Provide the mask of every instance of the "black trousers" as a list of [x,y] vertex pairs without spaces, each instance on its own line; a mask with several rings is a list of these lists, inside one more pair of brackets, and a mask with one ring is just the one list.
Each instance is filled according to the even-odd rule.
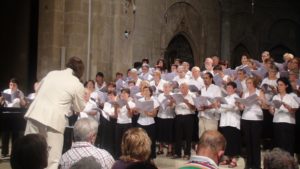
[[295,138],[295,124],[283,123],[275,123],[273,124],[274,134],[274,138],[276,147],[278,147],[289,152],[292,156],[294,156],[295,148],[294,150]]
[[244,133],[244,137],[246,146],[246,151],[247,155],[246,162],[246,168],[250,168],[257,169],[261,168],[260,164],[261,162],[261,151],[260,144],[262,129],[263,121],[262,121],[242,120],[242,132]]
[[116,158],[114,159],[119,159],[119,158],[121,155],[121,147],[122,137],[125,132],[130,128],[132,127],[132,124],[131,123],[125,124],[118,124],[117,122],[115,130],[115,156]]
[[114,158],[115,156],[115,123],[114,121],[110,121],[106,119],[102,116],[100,118],[100,133],[99,131],[97,132],[101,134],[97,136],[101,137],[100,138],[100,148],[104,149],[110,153]]
[[9,139],[11,135],[12,148],[13,148],[14,142],[24,134],[23,132],[17,131],[13,131],[5,130],[7,131],[2,131],[2,155],[8,155],[9,153]]
[[241,135],[240,130],[234,127],[228,126],[224,127],[220,127],[220,130],[223,135],[225,138],[227,142],[224,155],[230,156],[231,157],[235,157],[240,155],[241,149]]
[[179,156],[181,156],[182,141],[185,141],[186,145],[184,149],[184,155],[191,155],[191,143],[193,138],[194,122],[195,122],[193,113],[192,115],[176,115],[175,120],[175,154]]
[[147,125],[141,125],[137,123],[137,127],[140,127],[144,129],[147,133],[150,138],[152,143],[151,144],[151,150],[150,159],[155,159],[156,157],[156,128],[155,124]]

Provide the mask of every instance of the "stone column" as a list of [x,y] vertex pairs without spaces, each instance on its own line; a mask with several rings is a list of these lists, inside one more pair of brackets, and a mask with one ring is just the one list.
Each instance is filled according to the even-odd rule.
[[60,57],[61,51],[61,47],[63,46],[64,26],[64,8],[65,0],[39,0],[39,21],[38,44],[38,52],[37,77],[39,81],[40,79],[50,71],[56,69],[60,69],[60,63],[61,59]]
[[231,6],[231,1],[229,0],[221,0],[221,21],[221,56],[222,60],[226,60],[230,62],[231,61],[230,58],[230,37],[231,33],[230,26],[230,18],[231,12],[230,14]]

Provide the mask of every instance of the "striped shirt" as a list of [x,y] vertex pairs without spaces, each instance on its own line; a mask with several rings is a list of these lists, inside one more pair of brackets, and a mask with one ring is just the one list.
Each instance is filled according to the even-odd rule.
[[87,142],[75,142],[74,144],[73,142],[72,148],[62,155],[60,162],[61,169],[69,169],[73,164],[77,162],[84,157],[88,157],[91,156],[95,157],[98,163],[100,163],[102,169],[111,169],[111,168],[114,163],[115,162],[113,158],[106,150],[100,149],[91,144]]
[[197,156],[192,156],[189,161],[189,162],[185,164],[181,167],[178,168],[180,169],[218,169],[218,165],[211,159],[207,157],[203,156],[199,156],[195,155]]

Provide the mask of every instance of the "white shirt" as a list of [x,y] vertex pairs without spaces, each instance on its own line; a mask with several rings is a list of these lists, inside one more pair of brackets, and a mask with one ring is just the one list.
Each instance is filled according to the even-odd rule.
[[203,79],[199,76],[196,80],[194,77],[191,77],[189,81],[189,85],[194,85],[200,90],[205,86],[204,83]]
[[[137,123],[144,126],[153,124],[155,123],[154,118],[155,117],[150,117],[144,114],[145,113],[140,113],[140,115],[138,119]],[[159,106],[159,102],[158,104],[157,100],[153,97],[152,96],[150,100],[153,100],[154,104],[154,109],[158,108]],[[144,96],[143,98],[140,98],[139,101],[145,101],[145,100]]]
[[221,106],[219,110],[218,110],[221,114],[220,123],[220,127],[224,127],[228,126],[235,127],[235,128],[240,129],[240,122],[241,116],[239,108],[235,105],[235,98],[239,98],[239,97],[235,92],[234,94],[226,96],[225,99],[226,100],[228,104],[221,104]]
[[139,79],[150,81],[154,78],[153,77],[149,72],[147,73],[141,73],[139,77],[141,78]]
[[[267,77],[268,78],[264,78],[262,81],[261,85],[262,87],[264,83],[265,84],[272,86],[276,88],[277,86],[277,79],[273,80],[271,80]],[[272,100],[273,94],[267,93],[265,93],[265,96],[268,101]]]
[[140,83],[143,81],[139,78],[138,78],[135,83],[135,86],[140,86]]
[[[24,99],[24,96],[23,92],[18,89],[16,89],[18,90],[14,92],[13,93],[11,89],[7,89],[2,92],[10,95],[11,95],[12,98],[11,99],[12,102],[5,101],[6,107],[14,107],[19,108],[21,107],[20,102],[21,104],[21,99]],[[19,95],[19,97],[16,97],[16,95]],[[18,92],[19,92],[19,94],[15,94]]]
[[[175,111],[176,115],[188,115],[193,114],[195,113],[193,109],[192,111],[188,106],[188,105],[184,103],[181,103],[175,106]],[[193,99],[195,98],[195,94],[191,92],[189,92],[185,97],[184,95],[184,99],[188,100],[188,102],[192,105],[194,105],[194,101]]]
[[174,108],[173,108],[169,106],[166,107],[162,105],[165,104],[169,104],[170,102],[170,100],[165,101],[166,98],[167,100],[167,98],[164,93],[161,93],[158,97],[157,99],[159,103],[160,104],[159,109],[157,116],[158,117],[164,119],[171,119],[175,117],[175,113]]
[[[86,104],[84,109],[81,113],[80,111],[80,114],[78,118],[80,119],[81,118],[89,117],[95,119],[98,123],[100,119],[100,113],[96,110],[94,110],[98,108],[96,101],[95,101],[91,99],[89,99],[89,100]],[[91,112],[97,112],[97,114],[93,116],[88,114]]]
[[[295,117],[295,113],[291,113],[283,106],[285,105],[280,105],[282,106],[278,109],[275,109],[273,120],[274,123],[283,123],[296,124]],[[299,106],[298,104],[293,97],[294,97],[293,94],[286,94],[282,99],[279,93],[273,97],[273,100],[278,100],[283,102],[290,106],[294,109],[298,108]]]
[[104,104],[104,108],[103,109],[102,114],[105,119],[110,120],[110,118],[109,117],[114,115],[115,111],[115,110],[114,106],[110,103],[109,102],[105,102]]
[[[258,104],[254,104],[249,107],[245,107],[244,111],[243,112],[242,119],[244,120],[261,121],[263,120],[263,112],[260,105],[257,103]],[[243,98],[248,98],[246,97],[250,96],[248,90],[245,94],[244,92]],[[258,97],[260,93],[260,90],[256,89],[255,94],[257,94]]]
[[182,78],[181,79],[178,75],[172,80],[177,82],[179,86],[183,83],[189,84],[189,78],[186,76]]
[[99,86],[96,82],[95,89],[96,91],[100,91],[106,87],[106,82],[103,82],[101,86]]
[[[207,87],[209,88],[203,87],[201,90],[201,96],[204,96],[212,98],[219,97],[223,96],[222,95],[222,93],[220,87],[216,85],[212,84],[211,85]],[[207,118],[205,119],[210,119],[219,120],[220,119],[220,115],[216,109],[207,109],[203,111],[200,111],[200,117]]]
[[[128,116],[128,111],[126,107],[126,106],[125,104],[122,108],[121,106],[119,113],[118,111],[117,123],[120,124],[125,124],[132,123],[132,118]],[[135,103],[130,100],[129,99],[128,104],[130,109],[134,108],[135,107]]]
[[159,91],[163,91],[163,85],[168,82],[162,79],[161,78],[158,84],[159,85],[156,85],[154,80],[150,82],[150,86],[155,86],[156,87],[156,91],[152,91],[154,92],[152,93],[159,94]]

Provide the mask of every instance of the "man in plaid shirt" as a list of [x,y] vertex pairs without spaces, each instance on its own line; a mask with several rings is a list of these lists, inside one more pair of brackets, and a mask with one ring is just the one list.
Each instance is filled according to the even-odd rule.
[[100,165],[102,169],[110,169],[112,166],[114,162],[113,158],[106,150],[97,148],[93,145],[97,136],[98,124],[94,119],[86,118],[82,118],[77,121],[74,126],[74,142],[70,150],[63,154],[60,160],[60,168],[63,169],[68,169],[75,163],[81,159],[85,157],[93,156]]

